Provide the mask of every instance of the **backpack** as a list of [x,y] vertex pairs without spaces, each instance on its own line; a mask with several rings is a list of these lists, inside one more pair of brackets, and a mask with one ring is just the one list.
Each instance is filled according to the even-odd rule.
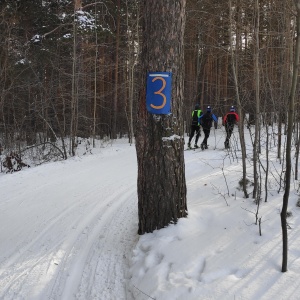
[[198,124],[198,118],[202,115],[202,111],[200,110],[194,110],[192,113],[192,124],[193,126],[197,126]]
[[212,125],[212,116],[210,112],[206,112],[201,119],[201,123],[202,127],[206,128],[210,128]]
[[236,121],[236,117],[234,113],[228,113],[226,120],[226,123],[231,125],[235,124],[237,120]]

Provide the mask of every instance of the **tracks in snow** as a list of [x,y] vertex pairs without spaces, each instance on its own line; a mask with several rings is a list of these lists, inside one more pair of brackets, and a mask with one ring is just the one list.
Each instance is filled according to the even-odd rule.
[[[90,171],[81,173],[80,178],[76,183],[73,177],[62,179],[62,185],[74,185],[74,197],[64,204],[63,195],[57,192],[57,199],[53,199],[46,212],[40,212],[40,217],[44,219],[35,228],[35,232],[26,239],[26,228],[19,230],[25,237],[16,251],[10,253],[0,265],[0,298],[4,300],[27,299],[51,299],[56,300],[85,299],[118,300],[131,298],[128,294],[127,283],[128,259],[138,238],[137,231],[137,206],[136,183],[132,175],[136,170],[128,171],[128,165],[120,163],[121,168],[113,181],[109,180],[112,174],[97,173],[98,178],[94,179],[97,184],[92,182],[87,186],[78,187],[79,184],[83,185],[84,177],[91,177]],[[30,189],[25,197],[30,199]],[[56,209],[61,200],[61,210]],[[127,161],[124,157],[119,160]]]

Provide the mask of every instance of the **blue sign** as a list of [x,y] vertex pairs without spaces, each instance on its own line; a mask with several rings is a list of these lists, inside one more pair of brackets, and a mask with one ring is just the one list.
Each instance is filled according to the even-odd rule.
[[157,114],[169,114],[171,109],[171,99],[172,85],[171,87],[172,79],[172,72],[149,72],[147,76],[146,102],[147,109],[150,113]]

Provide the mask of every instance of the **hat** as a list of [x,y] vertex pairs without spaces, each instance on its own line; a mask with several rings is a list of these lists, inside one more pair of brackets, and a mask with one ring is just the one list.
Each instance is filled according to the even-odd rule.
[[199,104],[196,104],[195,106],[195,110],[198,110],[200,108]]
[[211,106],[207,106],[207,112],[210,112],[211,110]]
[[235,110],[234,106],[231,106],[230,108],[230,112],[235,112]]

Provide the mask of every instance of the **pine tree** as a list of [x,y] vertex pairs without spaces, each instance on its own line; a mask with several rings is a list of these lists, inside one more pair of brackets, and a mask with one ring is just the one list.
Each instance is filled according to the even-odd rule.
[[[183,123],[182,118],[183,82],[184,65],[183,58],[183,40],[185,21],[185,0],[154,0],[143,2],[144,26],[141,63],[141,75],[136,134],[136,145],[138,164],[138,186],[139,234],[153,231],[164,227],[171,223],[176,223],[178,219],[187,215],[184,157]],[[146,109],[145,75],[148,71],[159,72],[172,72],[172,90],[171,113],[164,115],[151,114]]]

